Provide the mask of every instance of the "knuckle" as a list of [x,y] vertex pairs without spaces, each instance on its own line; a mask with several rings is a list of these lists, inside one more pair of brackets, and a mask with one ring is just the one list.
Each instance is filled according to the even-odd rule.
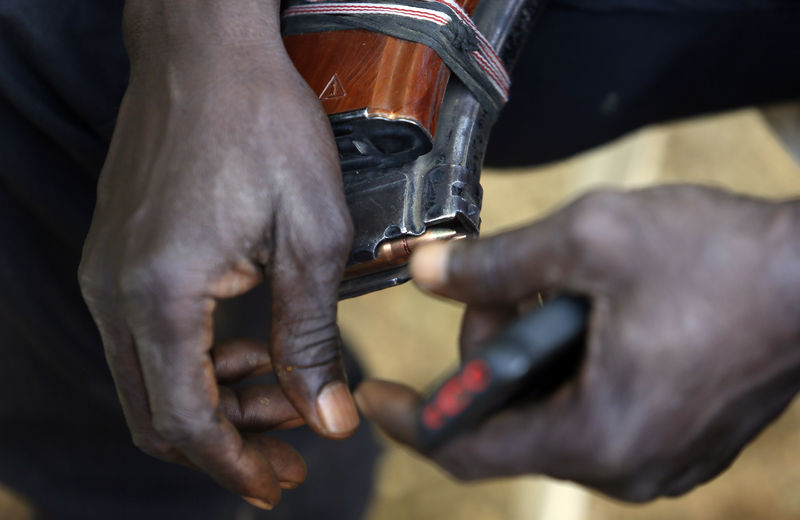
[[352,245],[353,237],[353,224],[350,216],[346,209],[337,208],[333,209],[326,214],[326,220],[324,226],[310,242],[309,247],[314,253],[323,257],[343,257],[348,254]]
[[118,276],[118,289],[123,297],[129,300],[138,301],[143,300],[147,301],[158,300],[176,295],[181,292],[183,284],[181,280],[181,272],[165,260],[142,261],[126,266]]
[[77,273],[78,277],[78,281],[80,286],[82,290],[86,290],[91,288],[95,280],[95,276],[90,267],[90,263],[86,257],[83,257],[79,265]]
[[637,447],[637,443],[629,441],[630,436],[616,434],[612,431],[596,432],[596,442],[593,447],[595,472],[597,476],[603,476],[612,480],[626,482],[634,477],[638,470],[642,467],[643,451]]
[[109,293],[111,288],[109,281],[108,271],[100,270],[94,267],[94,262],[84,257],[78,267],[77,276],[79,287],[84,298],[90,305],[96,300]]
[[337,206],[337,210],[331,212],[329,219],[330,230],[333,231],[332,235],[338,236],[337,245],[345,250],[348,250],[352,242],[354,231],[354,226],[352,218],[346,206]]
[[277,260],[292,265],[296,275],[291,277],[294,284],[300,283],[317,293],[321,287],[334,291],[337,288],[353,242],[353,227],[349,214],[343,215],[338,207],[329,211],[321,211],[325,216],[324,223],[318,226],[308,227],[294,223],[278,245],[280,249]]
[[630,235],[632,222],[627,213],[627,199],[623,193],[608,191],[596,191],[583,196],[575,202],[572,206],[566,234],[569,248],[575,253],[586,256],[605,257],[614,253],[627,241]]
[[132,441],[135,447],[147,455],[163,460],[172,460],[175,449],[152,432],[147,433],[134,431],[132,434]]
[[167,444],[172,446],[184,444],[194,438],[198,433],[198,421],[187,416],[176,412],[161,412],[153,415],[153,427],[155,431]]
[[651,457],[646,447],[632,443],[627,447],[623,447],[621,442],[615,444],[613,448],[606,448],[600,456],[596,471],[597,476],[613,483],[609,493],[627,502],[640,503],[648,502],[663,495],[663,481],[664,463],[657,458]]
[[282,364],[285,370],[304,369],[341,364],[340,345],[340,336],[338,326],[328,316],[313,319],[306,319],[289,323],[287,326],[289,337],[282,351]]

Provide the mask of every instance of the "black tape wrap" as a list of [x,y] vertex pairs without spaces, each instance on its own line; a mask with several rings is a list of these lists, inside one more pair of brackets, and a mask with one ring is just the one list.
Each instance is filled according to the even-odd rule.
[[422,44],[434,50],[452,72],[463,82],[476,98],[492,115],[496,115],[508,99],[509,80],[507,72],[492,48],[465,14],[452,0],[375,0],[319,1],[291,0],[285,3],[282,19],[282,34],[291,35],[353,29],[363,29]]

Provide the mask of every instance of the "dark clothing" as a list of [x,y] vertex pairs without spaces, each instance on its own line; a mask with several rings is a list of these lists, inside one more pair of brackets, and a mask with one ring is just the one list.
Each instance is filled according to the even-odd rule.
[[[94,204],[95,188],[126,82],[128,65],[121,39],[121,0],[0,0],[0,481],[31,498],[48,517],[91,519],[232,518],[242,503],[202,474],[151,459],[133,448],[105,362],[98,335],[79,294],[75,273]],[[529,164],[557,159],[606,141],[650,122],[800,96],[800,3],[741,0],[563,0],[552,4],[537,26],[515,74],[511,102],[502,115],[490,144],[489,158],[501,165]],[[369,494],[376,445],[364,427],[353,440],[334,444],[303,431],[283,433],[308,459],[311,482],[285,495],[285,501],[270,518],[357,518]],[[264,307],[263,293],[254,293],[247,302],[232,302],[226,325],[239,334],[259,323],[240,310]],[[256,329],[252,335],[263,338],[267,331]]]
[[800,1],[739,0],[554,0],[534,29],[513,76],[510,101],[501,114],[488,146],[487,162],[493,166],[516,166],[538,164],[561,159],[611,140],[647,124],[750,105],[800,98]]

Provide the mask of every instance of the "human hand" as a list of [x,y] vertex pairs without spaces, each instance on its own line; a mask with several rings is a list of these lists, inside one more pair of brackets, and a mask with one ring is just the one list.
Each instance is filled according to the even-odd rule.
[[[337,152],[328,121],[315,96],[294,69],[283,48],[278,29],[278,1],[197,2],[192,0],[127,0],[125,18],[126,43],[131,61],[131,74],[108,156],[99,180],[97,204],[80,269],[81,290],[101,333],[105,351],[135,444],[151,455],[200,468],[232,491],[268,508],[279,500],[281,488],[301,483],[306,473],[302,459],[290,446],[277,440],[245,432],[306,422],[317,432],[331,438],[347,437],[359,424],[341,362],[336,314],[337,292],[352,237],[352,226],[344,198]],[[214,345],[212,315],[217,300],[242,294],[266,279],[271,286],[272,308],[263,317],[271,322],[270,346],[244,340],[221,346]],[[281,387],[235,391],[220,385],[271,368],[275,370]]]
[[[800,215],[795,203],[773,203],[700,187],[670,186],[628,193],[598,192],[584,197],[532,226],[478,241],[427,246],[412,257],[411,272],[419,285],[441,295],[468,303],[461,334],[461,355],[467,358],[541,293],[577,293],[591,298],[592,308],[585,355],[576,375],[545,400],[514,403],[489,417],[473,431],[466,432],[430,454],[434,461],[459,478],[472,479],[535,473],[571,480],[628,501],[646,501],[661,495],[679,495],[714,477],[731,463],[743,447],[786,407],[800,387],[798,318],[800,258],[797,237]],[[397,440],[413,446],[421,397],[409,387],[373,380],[362,385],[355,394],[362,412]]]

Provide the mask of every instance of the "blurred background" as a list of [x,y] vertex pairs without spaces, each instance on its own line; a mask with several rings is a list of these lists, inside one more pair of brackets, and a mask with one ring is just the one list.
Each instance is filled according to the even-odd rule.
[[[800,405],[795,404],[750,446],[727,473],[682,498],[635,506],[623,505],[572,485],[535,477],[465,485],[453,481],[430,464],[384,440],[387,446],[378,468],[376,488],[368,520],[500,519],[515,520],[653,520],[660,519],[747,520],[752,519],[787,520],[800,518],[800,493],[795,492],[800,479],[800,467],[795,465],[793,455],[800,451]],[[563,162],[530,170],[485,171],[482,182],[484,187],[483,232],[489,234],[525,223],[548,213],[585,192],[599,187],[638,188],[660,183],[681,182],[702,183],[760,196],[782,198],[800,196],[800,168],[794,163],[759,110],[745,110],[647,128],[614,143]],[[357,351],[371,376],[402,381],[423,390],[456,364],[456,342],[462,308],[458,305],[424,295],[410,284],[341,303],[340,322],[344,335]],[[34,516],[21,499],[0,488],[0,520],[29,520]]]

